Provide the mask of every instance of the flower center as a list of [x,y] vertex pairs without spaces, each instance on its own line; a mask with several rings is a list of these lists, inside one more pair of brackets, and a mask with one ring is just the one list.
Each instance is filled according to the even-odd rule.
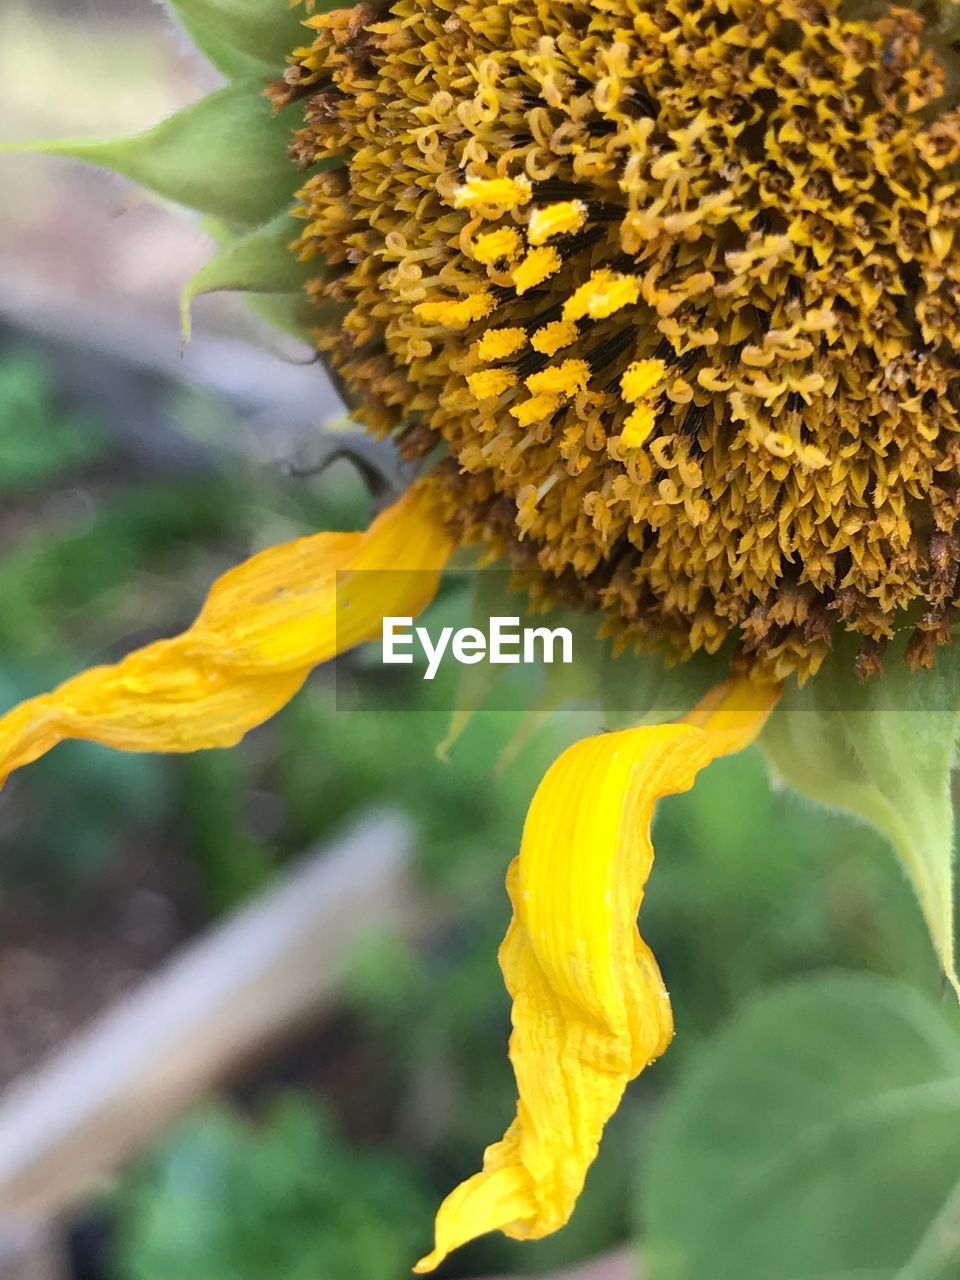
[[378,432],[397,430],[411,455],[445,442],[450,458],[437,472],[457,531],[556,575],[566,593],[605,611],[618,632],[637,645],[667,645],[681,656],[730,643],[771,676],[816,670],[837,624],[862,634],[861,671],[877,667],[884,644],[906,617],[918,626],[909,659],[928,663],[937,642],[947,639],[960,557],[954,533],[960,502],[956,343],[960,340],[959,113],[943,108],[944,70],[922,40],[923,20],[899,8],[874,21],[844,21],[834,0],[518,0],[510,4],[399,0],[389,10],[362,5],[309,19],[317,40],[297,53],[276,98],[306,97],[307,119],[292,148],[302,166],[343,156],[345,167],[311,176],[300,194],[306,226],[298,251],[324,260],[311,292],[340,315],[316,340],[360,398],[364,419]]

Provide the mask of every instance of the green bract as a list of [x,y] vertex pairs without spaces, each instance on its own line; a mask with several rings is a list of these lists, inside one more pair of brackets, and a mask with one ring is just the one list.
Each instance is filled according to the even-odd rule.
[[96,164],[135,181],[159,195],[196,210],[247,227],[265,221],[290,204],[300,177],[286,156],[289,122],[276,118],[258,83],[230,84],[143,133],[111,140],[45,141],[19,145],[14,149],[59,155]]
[[[300,23],[302,10],[274,0],[167,0],[167,7],[182,24],[198,47],[220,71],[229,77],[246,77],[259,72],[265,76],[279,74],[290,51],[303,41]],[[320,5],[321,9],[336,6]]]
[[849,813],[871,824],[891,842],[916,892],[944,972],[960,995],[954,955],[953,870],[954,817],[950,785],[960,721],[960,650],[956,644],[939,651],[933,671],[911,671],[901,660],[902,644],[891,646],[884,673],[859,684],[853,674],[854,645],[844,636],[816,676],[801,689],[789,685],[760,742],[775,773],[803,795]]
[[304,292],[306,281],[317,271],[316,264],[301,263],[288,247],[296,235],[298,225],[287,210],[283,210],[268,222],[243,235],[235,236],[225,235],[219,252],[189,281],[182,294],[181,309],[184,341],[189,340],[191,333],[191,303],[201,294],[222,291],[236,291],[259,295],[278,295],[277,299],[269,299],[268,304],[284,299],[289,300],[291,311],[287,318],[262,312],[281,329],[292,329],[299,337],[310,323],[317,324],[323,315],[312,307]]

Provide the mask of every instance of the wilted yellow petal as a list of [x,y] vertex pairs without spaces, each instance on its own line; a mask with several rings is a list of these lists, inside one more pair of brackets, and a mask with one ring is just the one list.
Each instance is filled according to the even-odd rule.
[[113,665],[97,667],[72,678],[51,693],[31,699],[0,718],[0,783],[15,769],[32,761],[66,738],[84,738],[126,750],[178,752],[233,745],[250,729],[271,716],[295,694],[314,666],[363,641],[379,635],[384,615],[416,615],[433,597],[452,544],[416,488],[378,517],[364,533],[318,533],[265,551],[227,573],[214,584],[195,623],[181,635],[146,646]]
[[561,1227],[570,1217],[607,1121],[616,1109],[628,1082],[665,1049],[673,1033],[669,1000],[654,958],[637,933],[636,919],[653,858],[649,827],[658,798],[689,789],[698,771],[718,756],[743,748],[757,735],[777,699],[780,688],[737,679],[717,687],[684,722],[626,730],[585,739],[566,750],[548,770],[531,803],[518,856],[507,878],[514,916],[499,955],[505,981],[514,1003],[510,1055],[518,1084],[518,1113],[503,1139],[486,1149],[483,1169],[449,1194],[437,1214],[435,1250],[416,1265],[418,1273],[434,1269],[452,1249],[497,1227],[517,1239],[539,1238]]

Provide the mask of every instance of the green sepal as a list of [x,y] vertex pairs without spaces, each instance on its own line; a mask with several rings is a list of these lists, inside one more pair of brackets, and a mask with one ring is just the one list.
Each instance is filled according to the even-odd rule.
[[316,308],[305,293],[284,293],[280,294],[251,294],[246,299],[249,306],[260,318],[278,330],[312,346],[311,329],[323,325],[323,313]]
[[[300,295],[309,279],[322,271],[322,261],[301,262],[290,246],[304,228],[302,223],[285,210],[263,225],[238,238],[226,241],[216,255],[195,274],[185,287],[181,296],[181,316],[184,342],[189,340],[191,328],[191,304],[200,294],[223,291],[245,292],[255,294]],[[316,311],[311,319],[319,324],[320,312]],[[305,319],[308,313],[303,309],[302,315]]]
[[279,75],[291,51],[310,41],[310,33],[303,29],[304,10],[291,8],[284,0],[167,0],[167,6],[187,31],[197,46],[220,71],[231,77],[253,70]]
[[[168,7],[208,59],[227,76],[233,78],[254,72],[279,76],[292,50],[311,43],[312,33],[302,25],[306,14],[302,6],[291,7],[285,0],[166,0]],[[324,12],[344,5],[322,1],[314,6],[314,12]]]
[[249,81],[255,77],[279,79],[280,68],[276,65],[271,67],[263,61],[231,46],[203,29],[199,24],[176,12],[176,6],[171,3],[170,8],[179,24],[196,48],[228,81]]
[[901,661],[906,641],[904,636],[885,655],[885,674],[859,683],[853,670],[858,643],[842,636],[819,672],[802,689],[791,683],[759,740],[774,773],[802,795],[868,822],[890,841],[916,893],[944,973],[960,997],[954,950],[953,863],[954,821],[950,785],[960,719],[960,644],[941,649],[933,671],[913,671]]
[[206,214],[249,225],[261,224],[289,205],[302,178],[287,156],[291,132],[297,122],[286,113],[275,117],[258,83],[231,85],[189,106],[144,133],[111,140],[48,141],[20,144],[2,150],[56,154],[101,166],[137,182],[164,197]]
[[730,665],[728,653],[712,654],[699,653],[685,661],[668,665],[661,653],[639,653],[630,649],[616,653],[611,643],[603,643],[596,657],[600,674],[603,710],[608,728],[621,728],[639,724],[657,724],[677,721],[695,707],[712,688],[729,674]]

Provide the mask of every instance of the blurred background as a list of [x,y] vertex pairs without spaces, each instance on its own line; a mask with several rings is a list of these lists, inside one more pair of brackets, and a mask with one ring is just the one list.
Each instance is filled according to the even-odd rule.
[[[292,705],[233,751],[160,759],[69,743],[9,782],[0,805],[0,1277],[9,1280],[399,1280],[429,1244],[433,1209],[511,1119],[515,1089],[505,1051],[510,1015],[495,957],[509,915],[502,876],[517,848],[526,806],[545,766],[585,725],[581,714],[554,717],[506,757],[520,717],[482,712],[441,762],[450,690],[412,682],[410,712],[338,709],[331,673],[320,670]],[[0,159],[0,698],[2,707],[189,622],[211,578],[258,547],[320,527],[362,527],[370,511],[369,468],[342,453],[342,409],[310,352],[259,324],[236,297],[199,301],[192,343],[180,349],[179,290],[210,252],[202,227],[117,179],[69,162],[19,156]],[[779,981],[837,968],[894,975],[938,1010],[945,1006],[919,914],[894,860],[871,833],[771,788],[758,752],[714,764],[692,794],[663,803],[657,821],[657,859],[641,921],[673,995],[680,1034],[668,1055],[629,1090],[569,1229],[526,1247],[494,1236],[460,1252],[443,1276],[576,1275],[615,1280],[634,1274],[687,1275],[646,1253],[648,1156],[661,1112],[731,1018]],[[144,0],[5,0],[0,9],[0,140],[116,134],[140,129],[211,89],[217,78],[159,7]],[[441,607],[469,608],[453,583]],[[773,1270],[756,1270],[743,1280],[780,1280]]]

